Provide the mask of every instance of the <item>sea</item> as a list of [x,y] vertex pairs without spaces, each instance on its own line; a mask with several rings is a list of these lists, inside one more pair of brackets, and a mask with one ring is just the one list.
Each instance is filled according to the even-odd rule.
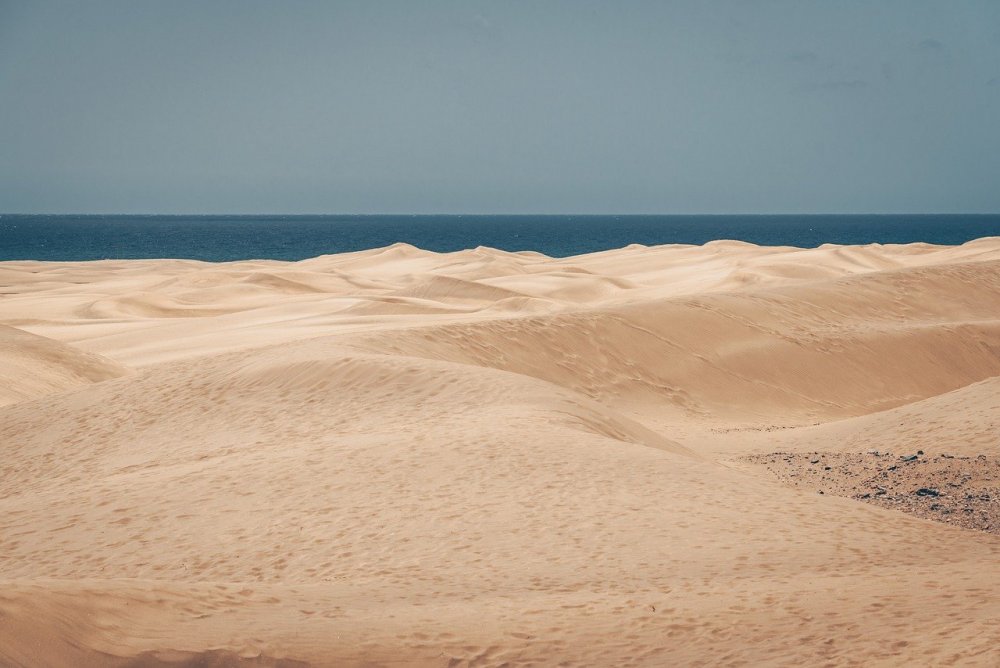
[[767,246],[814,247],[825,244],[894,244],[920,242],[953,246],[984,236],[1000,236],[1000,214],[846,215],[256,215],[42,215],[0,214],[0,260],[75,261],[138,258],[186,258],[213,261],[256,259],[298,260],[320,255],[379,248],[401,241],[430,251],[445,252],[484,246],[511,251],[531,250],[559,258],[631,245],[702,244],[714,240],[739,240]]

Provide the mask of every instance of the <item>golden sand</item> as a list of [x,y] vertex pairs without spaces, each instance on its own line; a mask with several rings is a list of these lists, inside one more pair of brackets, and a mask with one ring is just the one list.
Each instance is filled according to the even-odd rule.
[[782,483],[741,458],[775,452],[863,453],[872,448],[997,455],[1000,444],[1000,366],[1000,237],[954,246],[770,248],[734,242],[624,249],[562,259],[482,248],[441,255],[404,245],[296,262],[111,261],[80,263],[0,262],[0,665],[252,665],[661,665],[1000,665],[1000,537]]

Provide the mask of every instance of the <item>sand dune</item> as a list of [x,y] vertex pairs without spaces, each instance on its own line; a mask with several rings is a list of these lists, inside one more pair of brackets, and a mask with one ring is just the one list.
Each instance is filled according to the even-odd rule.
[[126,367],[95,354],[83,352],[65,344],[4,325],[0,325],[0,405],[12,403],[63,392],[86,385],[126,375],[129,371]]
[[405,245],[296,262],[109,261],[92,263],[0,262],[0,457],[0,665],[633,665],[997,665],[1000,655],[1000,538],[990,531],[966,529],[785,484],[741,460],[751,454],[945,449],[961,456],[1000,455],[1000,238],[953,246],[767,248],[736,242],[623,249],[561,259],[481,248],[440,255]]
[[989,262],[895,271],[818,283],[746,292],[654,300],[620,307],[598,307],[553,315],[411,327],[390,337],[375,331],[352,337],[369,348],[505,369],[547,380],[605,401],[660,413],[672,405],[691,417],[774,420],[790,423],[863,414],[939,394],[1000,373],[1000,263]]
[[889,452],[904,452],[922,450],[935,454],[942,453],[954,455],[975,456],[983,453],[1000,454],[1000,377],[995,376],[958,389],[891,409],[854,418],[830,422],[791,431],[783,430],[768,434],[766,438],[778,449],[792,449],[804,452],[834,445],[837,451],[861,453],[873,449]]

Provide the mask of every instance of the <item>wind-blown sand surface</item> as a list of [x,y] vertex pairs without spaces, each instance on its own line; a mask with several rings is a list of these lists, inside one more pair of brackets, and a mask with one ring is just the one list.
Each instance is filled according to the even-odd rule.
[[[734,242],[624,249],[562,259],[485,248],[440,255],[404,245],[296,262],[109,261],[81,263],[0,262],[0,665],[288,665],[1000,665],[1000,532],[962,528],[787,481],[813,465],[810,452],[863,467],[867,451],[997,458],[1000,443],[1000,237],[954,247],[904,246],[769,248]],[[803,469],[776,475],[748,461],[777,452],[789,453],[772,461]],[[914,467],[893,494],[925,486]],[[970,471],[968,483],[979,492],[994,484]]]

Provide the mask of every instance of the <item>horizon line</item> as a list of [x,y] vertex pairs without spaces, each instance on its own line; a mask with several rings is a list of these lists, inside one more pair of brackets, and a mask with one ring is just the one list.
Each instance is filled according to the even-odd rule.
[[739,212],[721,213],[692,212],[674,213],[632,213],[610,212],[586,213],[573,212],[551,213],[518,212],[484,213],[412,213],[390,212],[368,213],[340,212],[305,213],[281,213],[271,212],[237,213],[228,212],[214,213],[201,212],[197,213],[103,212],[0,212],[0,216],[44,216],[141,217],[251,217],[255,216],[268,217],[315,217],[338,216],[363,217],[491,217],[495,216],[526,217],[676,217],[684,216],[709,217],[744,216],[939,216],[944,215],[967,216],[998,216],[1000,212],[969,212],[955,211],[903,212]]

